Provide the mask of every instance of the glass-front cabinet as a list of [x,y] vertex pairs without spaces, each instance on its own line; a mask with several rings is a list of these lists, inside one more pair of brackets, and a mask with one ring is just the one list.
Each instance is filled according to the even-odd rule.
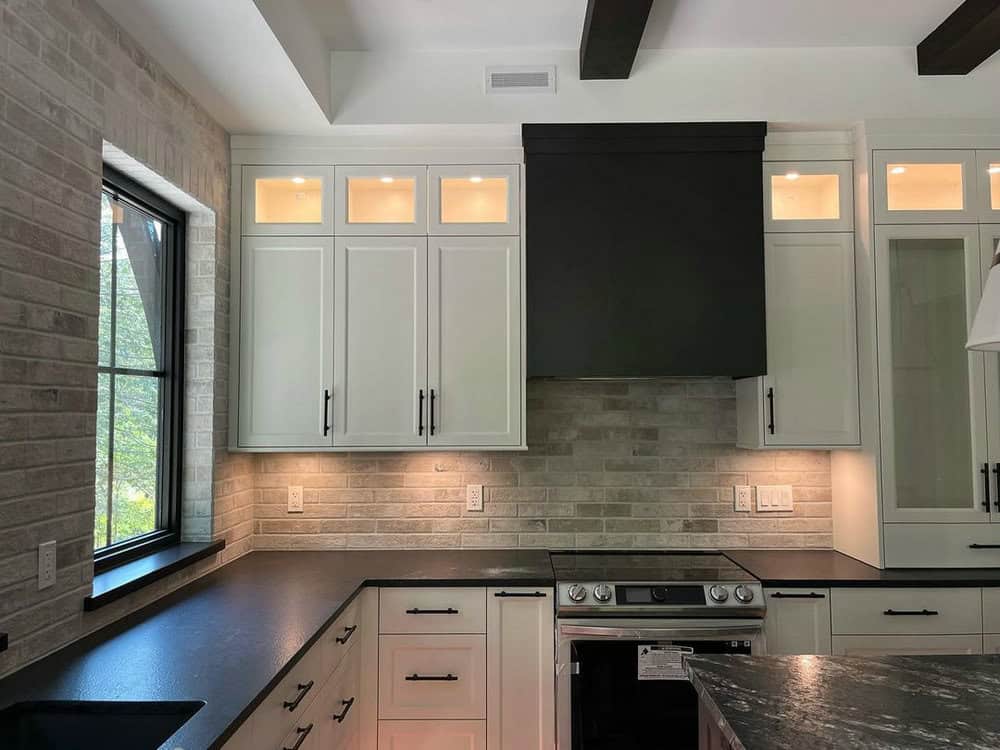
[[461,166],[431,167],[428,172],[429,200],[429,235],[450,235],[480,236],[485,235],[516,235],[519,231],[519,167],[511,165],[489,166]]
[[981,212],[980,217],[982,221],[1000,223],[1000,150],[979,150],[977,154],[977,172],[979,179],[979,188]]
[[970,150],[937,149],[933,150],[879,150],[874,152],[873,171],[876,224],[923,223],[961,223],[978,221],[979,211],[977,203],[976,154]]
[[333,234],[333,168],[323,166],[246,166],[243,171],[242,229],[245,236],[312,236]]
[[999,379],[987,377],[987,354],[965,350],[965,341],[979,300],[989,253],[981,252],[980,231],[977,225],[933,225],[925,226],[880,226],[876,228],[876,265],[882,481],[886,522],[982,523],[1000,517],[995,513],[999,478],[993,471],[1000,458],[1000,434],[997,430]]
[[813,162],[766,162],[764,167],[765,232],[848,232],[853,230],[853,176],[852,163],[848,161],[817,161]]
[[387,235],[406,236],[427,234],[427,168],[423,166],[378,166],[340,167],[336,169],[336,204],[335,211],[337,235],[369,236]]

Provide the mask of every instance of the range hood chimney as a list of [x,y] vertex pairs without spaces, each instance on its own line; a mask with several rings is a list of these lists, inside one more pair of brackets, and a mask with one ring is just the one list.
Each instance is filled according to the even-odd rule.
[[765,338],[762,157],[766,123],[665,123],[560,125],[526,124],[521,127],[526,166],[527,367],[529,376],[570,377],[639,377],[689,375],[754,376],[766,372]]

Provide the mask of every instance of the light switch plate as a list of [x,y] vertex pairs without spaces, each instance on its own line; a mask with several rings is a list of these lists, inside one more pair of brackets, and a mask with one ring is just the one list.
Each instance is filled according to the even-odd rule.
[[287,505],[287,511],[290,513],[301,513],[304,511],[303,502],[303,490],[302,486],[288,486]]
[[41,543],[38,548],[38,586],[39,590],[53,586],[56,582],[56,562],[57,542],[54,540]]
[[759,485],[757,488],[757,512],[787,512],[793,510],[792,490],[791,485]]
[[484,510],[484,488],[482,484],[471,484],[467,486],[467,511],[480,512]]
[[750,512],[752,508],[752,486],[738,485],[733,487],[734,495],[734,511],[739,512]]

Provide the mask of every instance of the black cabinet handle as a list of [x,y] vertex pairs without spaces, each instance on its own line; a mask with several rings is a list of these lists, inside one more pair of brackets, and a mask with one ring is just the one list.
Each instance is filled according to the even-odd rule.
[[358,627],[357,624],[349,627],[345,627],[344,630],[345,631],[343,636],[339,636],[335,638],[335,642],[339,644],[346,644]]
[[355,701],[354,697],[349,698],[351,699],[342,700],[343,709],[340,714],[335,714],[331,717],[339,723],[343,722]]
[[424,402],[425,398],[423,389],[420,389],[418,393],[418,435],[422,436],[424,432],[424,423],[423,419],[424,407]]
[[825,594],[813,592],[805,593],[790,593],[776,592],[769,595],[773,598],[784,599],[819,599],[826,598]]
[[1000,511],[1000,463],[995,463],[994,465],[993,472],[995,476],[995,480],[997,489],[997,495],[994,501],[994,505],[997,511]]
[[297,738],[294,744],[289,748],[284,746],[282,750],[299,750],[299,749],[312,730],[314,725],[311,723],[305,727],[296,727]]
[[984,490],[983,509],[988,512],[990,509],[990,480],[989,475],[990,471],[988,463],[984,463],[980,471],[984,479]]
[[459,610],[449,607],[445,609],[427,609],[413,608],[405,610],[406,614],[417,615],[422,615],[459,614]]
[[493,593],[495,597],[508,598],[542,598],[547,596],[547,594],[541,591],[529,592],[513,592],[501,591]]
[[767,395],[769,413],[768,432],[773,435],[775,431],[774,404],[774,390],[772,386],[771,388],[768,388]]
[[883,612],[884,615],[891,616],[934,616],[939,615],[939,611],[925,609],[919,610],[898,610],[888,609]]
[[430,435],[434,436],[436,427],[435,422],[435,406],[436,396],[435,389],[430,389]]
[[314,684],[314,680],[310,680],[309,682],[303,684],[301,683],[297,685],[297,689],[300,691],[297,697],[291,701],[283,701],[283,707],[290,711],[294,711],[298,706]]
[[324,389],[324,404],[323,427],[323,435],[326,436],[329,432],[330,427],[329,420],[329,407],[331,398],[329,390]]
[[972,543],[967,546],[971,549],[1000,549],[1000,544],[988,544]]
[[446,675],[424,675],[414,674],[405,676],[405,681],[458,681],[458,676],[449,673]]

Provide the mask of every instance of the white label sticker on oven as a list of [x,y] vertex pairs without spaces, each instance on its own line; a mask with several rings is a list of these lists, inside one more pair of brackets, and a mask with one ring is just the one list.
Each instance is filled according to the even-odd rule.
[[686,680],[687,676],[684,667],[684,655],[693,653],[693,649],[686,647],[647,644],[637,646],[638,652],[638,680]]

